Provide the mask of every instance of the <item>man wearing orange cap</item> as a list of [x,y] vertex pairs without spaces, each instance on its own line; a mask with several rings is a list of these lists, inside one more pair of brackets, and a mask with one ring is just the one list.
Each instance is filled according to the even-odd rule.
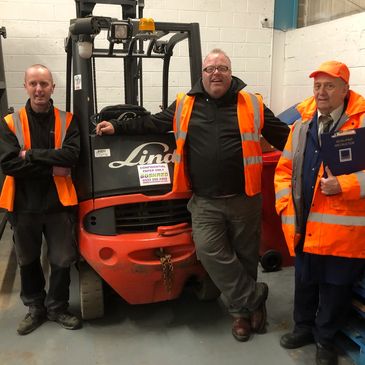
[[349,69],[345,64],[335,61],[324,62],[316,71],[309,74],[314,80],[313,91],[314,95],[297,105],[298,119],[293,126],[276,170],[275,180],[277,213],[281,216],[283,229],[290,253],[295,257],[294,331],[282,336],[280,343],[284,348],[294,349],[314,342],[317,346],[316,361],[318,365],[337,365],[337,355],[333,347],[334,337],[343,325],[350,307],[352,295],[352,285],[360,276],[364,270],[365,244],[365,170],[345,175],[334,176],[328,167],[323,165],[320,140],[320,134],[337,131],[365,127],[365,98],[349,89]]

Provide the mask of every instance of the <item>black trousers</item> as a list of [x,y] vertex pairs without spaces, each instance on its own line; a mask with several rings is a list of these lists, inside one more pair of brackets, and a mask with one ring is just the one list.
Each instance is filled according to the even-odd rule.
[[[21,291],[20,296],[25,306],[30,307],[30,311],[33,312],[44,310],[51,311],[63,311],[68,307],[70,278],[70,266],[75,263],[78,257],[78,253],[75,240],[75,222],[74,213],[68,212],[45,214],[37,214],[15,213],[8,214],[8,218],[13,230],[13,239],[20,269],[21,285]],[[43,235],[47,244],[47,256],[50,267],[50,272],[48,294],[45,290],[46,281],[40,260]]]
[[303,281],[302,274],[296,266],[295,281],[294,312],[294,317],[295,325],[294,332],[312,332],[314,336],[315,341],[323,345],[331,345],[337,332],[343,327],[346,322],[351,305],[352,293],[352,284],[336,285],[328,283]]

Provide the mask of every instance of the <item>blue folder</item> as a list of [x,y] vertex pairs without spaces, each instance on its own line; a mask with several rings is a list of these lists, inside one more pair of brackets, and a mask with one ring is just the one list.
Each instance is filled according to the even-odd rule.
[[333,133],[325,133],[321,135],[322,154],[324,163],[329,167],[333,175],[337,176],[338,175],[348,174],[365,169],[365,128],[359,128],[355,129],[339,131]]

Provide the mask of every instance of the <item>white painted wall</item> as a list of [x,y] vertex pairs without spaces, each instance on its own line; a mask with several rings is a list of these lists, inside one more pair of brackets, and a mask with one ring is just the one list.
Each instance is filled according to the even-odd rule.
[[273,64],[273,78],[276,82],[272,82],[272,102],[271,107],[274,112],[279,112],[311,95],[313,80],[308,77],[322,62],[333,59],[346,63],[350,70],[350,85],[352,89],[365,96],[365,12],[319,24],[286,32],[275,31],[273,39],[275,50]]
[[[271,65],[272,29],[262,29],[260,20],[265,17],[273,19],[274,0],[145,0],[144,17],[152,17],[157,21],[180,22],[199,22],[202,42],[203,55],[213,48],[218,47],[223,49],[231,56],[234,74],[244,80],[249,85],[247,90],[262,93],[268,104],[271,79]],[[24,70],[31,64],[42,63],[48,66],[53,72],[56,85],[54,100],[58,106],[63,107],[65,103],[65,75],[66,57],[63,46],[64,40],[68,33],[69,20],[76,15],[74,0],[0,0],[0,26],[5,26],[8,35],[7,39],[2,39],[9,106],[18,107],[23,105],[26,97],[23,87]],[[123,102],[123,95],[117,88],[117,80],[120,84],[120,74],[117,66],[102,66],[100,79],[103,84],[104,92],[97,96],[101,104],[113,104]],[[186,48],[180,47],[172,64],[173,70],[171,100],[173,99],[177,91],[188,91],[189,87]],[[146,106],[152,111],[157,111],[161,100],[158,88],[162,74],[154,72],[153,68],[147,66],[145,75],[149,90],[145,95]],[[121,18],[120,6],[97,5],[94,14]]]
[[[218,47],[223,49],[231,56],[234,73],[248,84],[247,90],[263,94],[265,102],[277,113],[312,94],[312,80],[307,77],[321,62],[331,59],[336,59],[347,63],[351,72],[350,84],[353,89],[365,95],[365,12],[316,25],[286,32],[263,29],[259,20],[266,17],[272,20],[275,0],[146,0],[144,14],[159,21],[178,22],[199,22],[201,34],[203,55],[213,48]],[[65,70],[66,58],[63,45],[68,32],[69,20],[76,15],[74,0],[0,0],[0,26],[6,26],[8,37],[2,40],[3,47],[9,105],[16,107],[22,106],[26,98],[23,88],[23,74],[26,67],[35,63],[43,63],[50,67],[53,72],[56,84],[55,101],[61,108],[65,104]],[[121,103],[124,94],[116,88],[121,76],[117,65],[111,67],[106,65],[102,67],[99,79],[103,86],[103,92],[98,95],[100,103],[105,104]],[[189,84],[186,50],[180,46],[172,65],[174,72],[171,79],[172,84],[171,101],[177,91],[187,91]],[[150,87],[145,96],[146,107],[153,112],[157,111],[160,100],[161,75],[148,65],[145,69],[146,84]],[[98,5],[95,10],[95,14],[121,18],[120,6]]]

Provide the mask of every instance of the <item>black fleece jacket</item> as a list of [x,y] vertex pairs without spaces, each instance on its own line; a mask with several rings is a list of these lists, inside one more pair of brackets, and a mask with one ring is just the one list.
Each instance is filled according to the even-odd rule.
[[68,129],[61,149],[54,149],[54,112],[52,99],[50,111],[43,113],[36,113],[31,109],[29,99],[26,108],[30,130],[31,140],[31,149],[27,151],[25,161],[19,157],[20,147],[17,139],[3,119],[0,124],[0,162],[2,171],[4,175],[14,176],[16,187],[14,206],[14,212],[31,213],[43,213],[56,212],[68,209],[62,205],[59,201],[56,189],[52,175],[52,166],[71,167],[75,166],[78,160],[80,148],[80,142],[78,126],[74,117]]
[[[188,129],[186,144],[187,160],[193,192],[199,196],[212,197],[244,193],[244,179],[241,141],[237,116],[237,93],[247,85],[240,79],[233,77],[230,88],[224,96],[218,99],[212,99],[204,90],[200,79],[187,94],[196,96]],[[160,113],[122,122],[111,121],[117,134],[124,134],[165,133],[172,130],[176,103],[175,101],[169,107]],[[265,106],[264,111],[264,126],[261,133],[272,145],[281,150],[284,148],[289,131],[289,127],[281,121]]]

